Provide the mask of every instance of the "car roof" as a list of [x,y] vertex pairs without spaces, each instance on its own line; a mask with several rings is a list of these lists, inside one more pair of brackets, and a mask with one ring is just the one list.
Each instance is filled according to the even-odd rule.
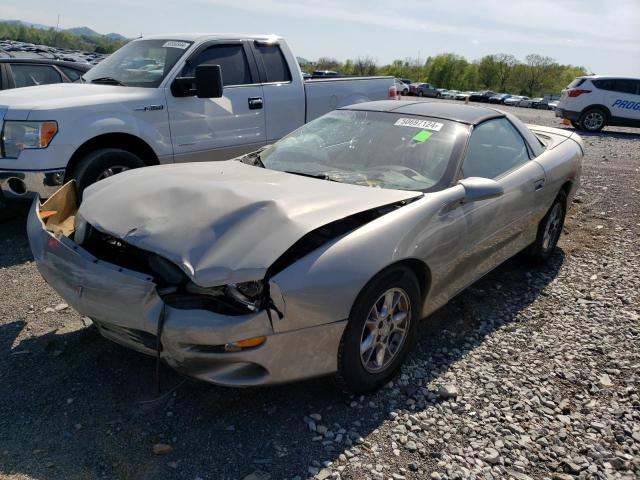
[[269,35],[261,34],[222,33],[221,33],[172,33],[174,34],[154,35],[144,36],[133,40],[176,40],[198,42],[208,40],[248,40],[271,41],[279,41],[283,39],[281,36],[273,34]]
[[451,120],[472,125],[476,125],[492,118],[505,117],[504,113],[498,110],[492,108],[481,106],[464,105],[441,102],[409,101],[385,100],[379,101],[361,103],[348,106],[341,108],[348,110],[354,110],[388,112],[411,115],[415,115],[445,119]]
[[593,79],[593,80],[597,79],[610,79],[631,80],[640,80],[640,77],[621,76],[611,75],[583,75],[585,76],[580,76],[576,78]]
[[91,64],[85,63],[66,61],[50,59],[34,58],[0,58],[0,63],[25,64],[41,64],[54,65],[61,66],[83,71],[88,71],[92,66]]

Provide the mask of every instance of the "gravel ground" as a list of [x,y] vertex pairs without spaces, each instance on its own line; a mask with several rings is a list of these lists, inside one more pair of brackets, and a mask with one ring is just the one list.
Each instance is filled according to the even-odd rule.
[[[532,270],[517,258],[510,260],[449,303],[421,325],[419,346],[393,383],[372,396],[349,398],[339,393],[328,378],[274,388],[231,390],[185,379],[165,368],[161,375],[162,395],[156,393],[153,359],[124,349],[101,338],[44,283],[32,262],[21,216],[0,225],[0,479],[242,479],[259,480],[288,478],[395,479],[503,479],[640,478],[640,130],[610,128],[601,134],[585,136],[586,152],[582,186],[571,209],[559,249],[546,266]],[[552,112],[512,109],[527,122],[559,126]]]

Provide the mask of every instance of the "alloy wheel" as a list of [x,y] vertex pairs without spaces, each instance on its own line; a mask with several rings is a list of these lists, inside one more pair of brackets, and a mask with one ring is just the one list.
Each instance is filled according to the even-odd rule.
[[411,320],[411,304],[408,294],[401,288],[391,288],[382,294],[373,305],[369,312],[362,331],[360,343],[360,356],[363,367],[370,373],[377,373],[388,367],[398,355],[407,338]]
[[544,250],[547,250],[553,246],[559,237],[562,218],[562,207],[560,203],[556,203],[551,211],[545,227],[542,246]]
[[123,172],[130,169],[129,168],[129,167],[122,165],[115,165],[105,169],[103,172],[98,175],[97,180],[98,181],[112,176]]

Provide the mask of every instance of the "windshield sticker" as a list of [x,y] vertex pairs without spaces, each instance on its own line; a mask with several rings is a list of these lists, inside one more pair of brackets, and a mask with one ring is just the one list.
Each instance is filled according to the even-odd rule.
[[413,141],[418,142],[423,142],[429,139],[433,134],[433,132],[425,130],[422,130],[412,138]]
[[414,119],[408,118],[400,118],[393,124],[396,126],[400,126],[413,127],[423,129],[436,131],[440,131],[444,124],[436,122],[425,120]]
[[168,41],[164,43],[162,47],[165,48],[176,48],[184,50],[184,49],[188,48],[190,44],[188,42],[174,41]]

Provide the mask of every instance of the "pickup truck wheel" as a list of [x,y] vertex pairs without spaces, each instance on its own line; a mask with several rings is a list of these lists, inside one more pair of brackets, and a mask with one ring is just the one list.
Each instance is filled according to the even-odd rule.
[[372,279],[362,291],[353,306],[339,346],[338,361],[337,383],[345,392],[359,394],[374,390],[385,384],[398,370],[415,342],[420,315],[420,290],[416,277],[407,267],[395,266],[385,270]]
[[128,151],[115,148],[107,148],[94,151],[85,156],[78,164],[72,177],[76,180],[78,193],[81,195],[84,190],[90,185],[98,181],[130,169],[144,167],[145,163],[136,155]]

